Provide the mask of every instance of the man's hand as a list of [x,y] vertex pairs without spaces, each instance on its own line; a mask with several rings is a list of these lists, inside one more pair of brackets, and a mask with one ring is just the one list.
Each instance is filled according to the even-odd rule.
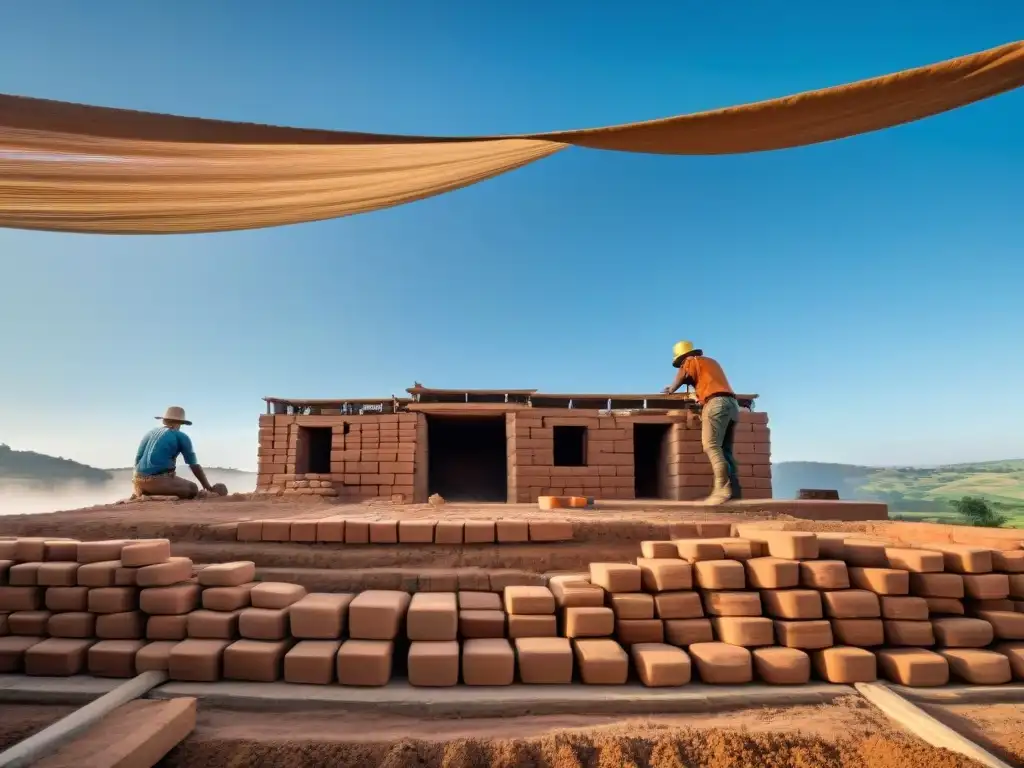
[[662,393],[667,395],[672,394],[672,388],[671,386],[667,386],[662,389]]

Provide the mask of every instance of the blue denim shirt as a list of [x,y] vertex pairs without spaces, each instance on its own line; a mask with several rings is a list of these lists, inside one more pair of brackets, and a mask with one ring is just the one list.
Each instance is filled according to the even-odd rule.
[[137,451],[135,462],[135,472],[145,477],[167,472],[175,468],[178,455],[182,455],[187,465],[197,465],[198,463],[190,438],[183,432],[163,426],[152,430],[144,436]]

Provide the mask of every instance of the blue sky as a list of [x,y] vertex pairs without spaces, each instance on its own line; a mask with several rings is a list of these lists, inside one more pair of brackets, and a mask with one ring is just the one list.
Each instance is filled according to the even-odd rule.
[[[481,185],[392,210],[334,221],[241,233],[163,237],[103,237],[0,230],[0,441],[101,466],[129,465],[140,434],[169,403],[186,406],[202,463],[253,467],[261,396],[372,396],[399,392],[416,380],[438,387],[532,387],[548,391],[655,391],[670,382],[672,342],[689,337],[724,364],[736,390],[759,393],[772,422],[773,458],[878,464],[970,461],[1024,456],[1024,410],[1015,400],[1024,382],[1022,218],[1024,91],[915,124],[810,148],[742,156],[686,158],[571,150]],[[304,2],[33,2],[5,7],[0,32],[0,92],[145,110],[277,124],[385,132],[460,134],[552,130],[646,119],[783,95],[938,61],[1024,37],[1024,4],[865,0],[856,15],[822,3],[652,3],[631,14],[612,2]]]

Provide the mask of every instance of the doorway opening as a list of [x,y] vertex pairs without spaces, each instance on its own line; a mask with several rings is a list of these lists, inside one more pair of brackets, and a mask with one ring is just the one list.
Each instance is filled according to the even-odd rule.
[[332,427],[299,427],[297,455],[297,474],[303,474],[308,473],[327,474],[331,472]]
[[668,452],[669,424],[633,424],[635,487],[635,499],[670,499],[668,476]]
[[438,493],[448,501],[507,502],[507,453],[505,416],[427,416],[428,452],[428,494]]

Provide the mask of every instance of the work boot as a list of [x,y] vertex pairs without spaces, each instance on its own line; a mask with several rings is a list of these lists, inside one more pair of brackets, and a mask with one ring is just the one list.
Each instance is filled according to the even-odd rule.
[[724,504],[732,499],[732,491],[730,486],[727,485],[720,488],[716,489],[707,497],[703,503],[706,505],[719,505]]

